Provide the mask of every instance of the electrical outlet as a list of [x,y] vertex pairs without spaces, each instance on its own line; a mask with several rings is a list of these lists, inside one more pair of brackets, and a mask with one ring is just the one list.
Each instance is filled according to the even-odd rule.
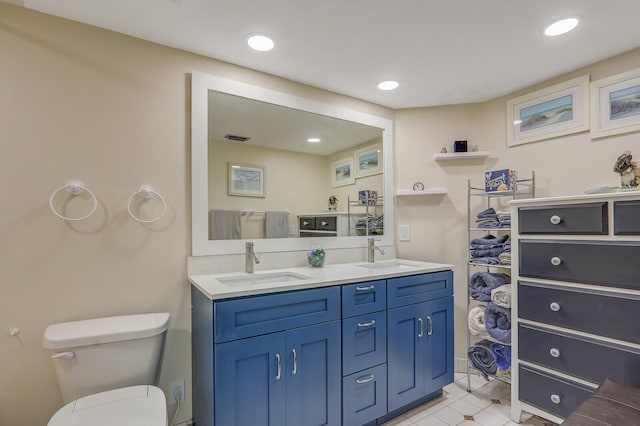
[[185,401],[185,380],[171,383],[171,404],[175,404],[179,400],[181,403]]

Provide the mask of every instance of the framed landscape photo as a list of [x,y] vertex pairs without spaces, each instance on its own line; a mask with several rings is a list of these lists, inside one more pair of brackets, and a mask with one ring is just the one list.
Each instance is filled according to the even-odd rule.
[[580,77],[539,90],[507,101],[507,146],[513,146],[589,130],[589,75]]
[[228,169],[229,174],[228,181],[228,194],[235,196],[265,197],[265,169],[263,166],[251,165],[229,162]]
[[353,163],[353,158],[346,158],[332,163],[332,167],[331,171],[332,177],[332,187],[338,187],[352,184],[356,183],[355,182]]
[[591,83],[591,107],[592,111],[591,122],[591,136],[595,139],[620,134],[640,131],[640,68],[596,81]]
[[383,169],[382,154],[382,144],[377,144],[361,149],[354,151],[356,173],[356,177],[359,178],[382,173]]

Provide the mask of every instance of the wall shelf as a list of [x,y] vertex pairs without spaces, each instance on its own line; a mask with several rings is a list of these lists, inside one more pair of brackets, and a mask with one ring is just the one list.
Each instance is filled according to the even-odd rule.
[[481,158],[483,159],[489,156],[491,152],[485,151],[478,151],[476,152],[466,152],[444,153],[438,153],[434,154],[434,160],[439,161],[459,160],[470,159],[477,159]]
[[436,195],[440,195],[447,194],[448,190],[445,188],[427,188],[423,190],[401,189],[396,191],[396,196],[419,196]]

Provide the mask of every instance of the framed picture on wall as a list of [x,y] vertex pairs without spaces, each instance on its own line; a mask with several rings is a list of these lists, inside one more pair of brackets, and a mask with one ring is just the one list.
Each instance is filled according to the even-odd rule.
[[640,68],[634,70],[592,82],[591,87],[591,136],[595,139],[620,134],[640,131]]
[[579,77],[507,101],[507,146],[513,146],[538,141],[589,130],[589,75]]
[[265,197],[265,170],[264,166],[255,165],[251,165],[229,162],[228,165],[228,194],[234,196]]
[[383,169],[382,154],[382,144],[378,144],[354,151],[354,157],[356,172],[356,177],[359,178],[382,173]]
[[353,162],[353,158],[346,158],[332,163],[332,167],[331,171],[332,175],[332,186],[337,187],[354,184],[355,182],[354,175]]

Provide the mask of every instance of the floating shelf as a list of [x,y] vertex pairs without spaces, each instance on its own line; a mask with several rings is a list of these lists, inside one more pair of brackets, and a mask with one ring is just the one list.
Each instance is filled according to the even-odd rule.
[[467,152],[445,153],[438,153],[434,154],[434,160],[441,161],[471,159],[485,158],[489,156],[491,152],[485,151],[479,151],[475,152]]
[[402,189],[397,191],[396,194],[398,196],[415,196],[438,195],[447,194],[448,190],[445,188],[428,188],[423,190],[416,190]]

